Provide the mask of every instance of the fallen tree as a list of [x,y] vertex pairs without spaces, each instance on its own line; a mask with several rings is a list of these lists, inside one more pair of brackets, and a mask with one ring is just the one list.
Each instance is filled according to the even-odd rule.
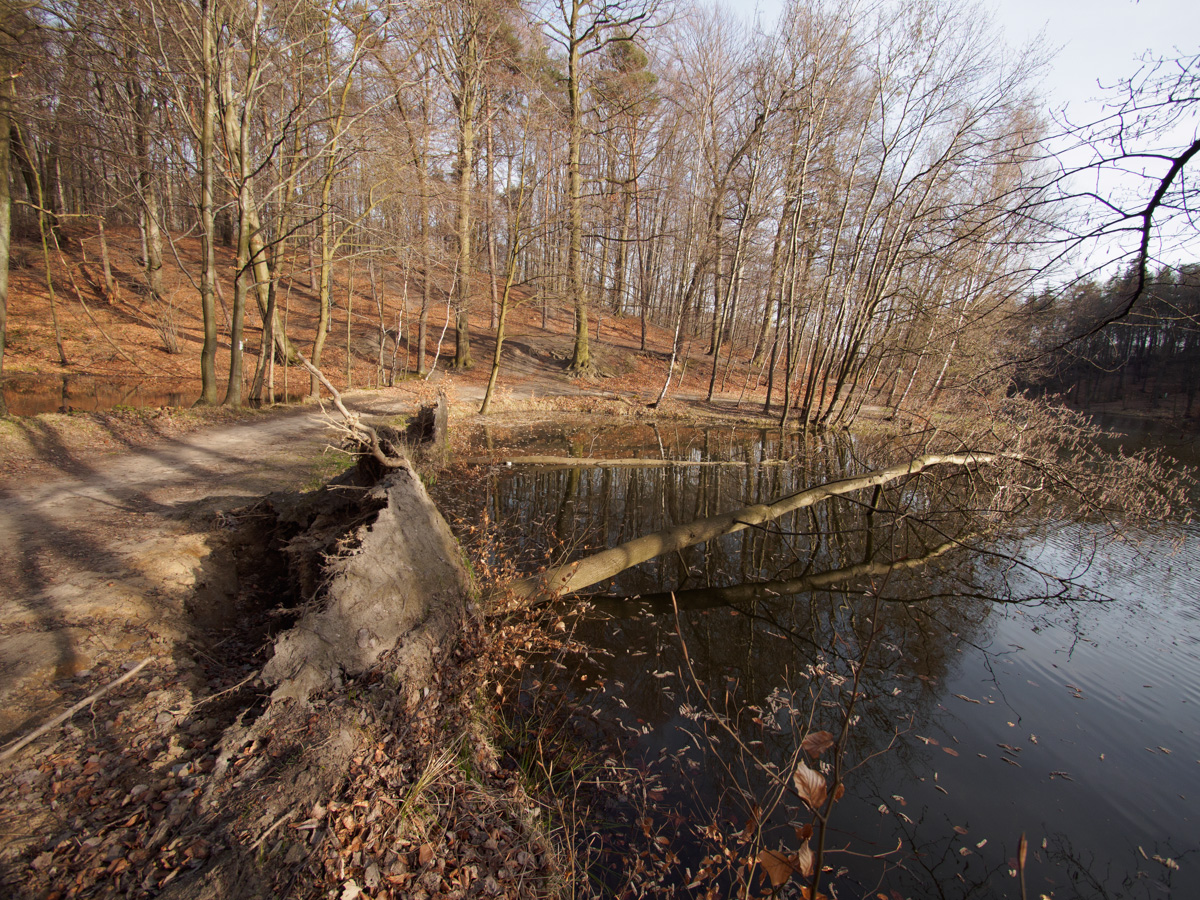
[[951,551],[964,546],[964,539],[948,540],[920,556],[893,561],[871,561],[792,579],[745,583],[723,587],[698,588],[671,592],[657,592],[627,597],[589,597],[594,610],[620,616],[648,610],[654,614],[664,614],[676,610],[700,610],[722,607],[737,603],[750,603],[821,590],[870,578],[885,578],[893,574],[922,567]]
[[541,574],[518,581],[507,587],[519,598],[554,597],[584,589],[663,554],[677,551],[774,520],[788,513],[820,503],[831,498],[883,485],[936,466],[952,466],[967,468],[995,463],[1001,453],[967,453],[928,454],[891,467],[807,489],[783,498],[771,504],[757,504],[716,516],[697,520],[643,536],[577,561],[550,569]]
[[[633,457],[629,458],[582,457],[570,457],[550,455],[509,456],[501,460],[488,457],[471,457],[461,460],[465,464],[492,464],[531,465],[563,468],[629,468],[746,467],[749,463],[743,460],[687,460]],[[792,461],[765,460],[754,465],[786,465]]]

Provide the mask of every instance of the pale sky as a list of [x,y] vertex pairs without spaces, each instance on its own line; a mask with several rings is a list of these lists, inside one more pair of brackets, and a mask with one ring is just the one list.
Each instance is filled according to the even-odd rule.
[[[1057,113],[1065,106],[1071,123],[1079,126],[1102,118],[1102,86],[1110,87],[1135,75],[1145,52],[1166,58],[1195,56],[1200,50],[1200,0],[980,0],[1008,45],[1018,49],[1041,35],[1052,56],[1048,71],[1039,84],[1048,108]],[[1158,243],[1151,251],[1171,261],[1200,259],[1200,237],[1194,227],[1179,219],[1178,226],[1159,226]],[[1140,169],[1152,180],[1146,181],[1135,173],[1123,176],[1105,171],[1095,186],[1101,193],[1117,197],[1126,190],[1143,199],[1165,167],[1146,164]],[[782,0],[715,0],[718,4],[751,20],[757,11],[765,25],[773,22],[783,5]],[[1195,141],[1200,125],[1200,109],[1193,109],[1189,118],[1180,122],[1160,146],[1175,153]],[[1073,154],[1066,157],[1067,165],[1089,161]]]
[[1101,93],[1098,82],[1108,85],[1137,72],[1138,58],[1147,51],[1163,56],[1194,55],[1200,47],[1200,3],[1192,0],[1092,0],[1083,3],[1068,0],[986,0],[985,6],[991,9],[1009,44],[1019,47],[1043,31],[1051,49],[1058,48],[1045,87],[1053,105],[1069,104],[1074,119],[1085,118],[1085,110],[1097,108],[1093,102]]
[[[1163,55],[1194,54],[1200,47],[1200,0],[983,0],[983,7],[990,11],[1010,46],[1022,46],[1044,31],[1049,48],[1059,48],[1043,87],[1052,108],[1070,104],[1073,119],[1087,118],[1087,109],[1097,109],[1087,102],[1099,95],[1098,81],[1109,84],[1136,71],[1138,57],[1147,50]],[[752,19],[757,8],[766,22],[772,21],[782,7],[782,0],[717,0],[723,6]]]

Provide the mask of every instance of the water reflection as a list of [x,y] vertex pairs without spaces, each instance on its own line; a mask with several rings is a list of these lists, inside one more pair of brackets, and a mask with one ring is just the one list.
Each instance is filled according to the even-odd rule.
[[[198,381],[152,378],[141,380],[117,379],[83,375],[13,375],[0,380],[6,414],[14,416],[30,416],[52,412],[102,412],[120,408],[134,408],[187,407],[193,405],[201,394]],[[275,402],[297,402],[306,396],[304,392],[294,392],[287,396],[277,392]]]
[[[1200,791],[1198,535],[1130,533],[1119,543],[1098,528],[1039,520],[1033,507],[1001,518],[986,483],[962,473],[939,473],[874,493],[839,499],[644,565],[601,586],[576,632],[596,653],[580,661],[576,679],[560,681],[577,701],[597,708],[646,762],[671,759],[673,788],[662,801],[688,823],[674,832],[682,866],[697,869],[714,848],[713,828],[731,845],[759,805],[763,845],[795,851],[794,827],[812,818],[788,786],[803,736],[822,729],[839,735],[848,713],[854,718],[843,753],[845,796],[832,812],[828,862],[838,896],[1017,896],[1014,868],[1018,835],[1030,836],[1028,884],[1031,896],[1196,896],[1200,888],[1200,842],[1192,807]],[[490,432],[489,447],[570,455],[653,456],[738,463],[720,467],[494,469],[457,487],[460,503],[475,483],[487,485],[479,504],[501,528],[504,550],[532,568],[564,552],[575,554],[885,465],[889,448],[848,438],[817,443],[775,432],[564,426],[548,434]]]

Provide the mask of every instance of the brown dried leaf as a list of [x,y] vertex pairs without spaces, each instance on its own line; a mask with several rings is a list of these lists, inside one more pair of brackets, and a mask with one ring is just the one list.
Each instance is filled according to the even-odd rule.
[[434,849],[432,843],[423,843],[419,849],[419,864],[422,866],[427,865],[432,859],[434,855]]
[[955,757],[959,756],[958,751],[950,747],[942,747],[943,751],[948,754]]
[[797,869],[790,857],[778,851],[772,850],[762,850],[758,855],[757,860],[771,882],[773,889],[777,889],[788,882],[792,875]]
[[815,858],[807,840],[800,847],[795,857],[795,867],[804,877],[811,877],[813,873],[815,864]]
[[802,740],[801,747],[812,759],[816,759],[834,744],[834,737],[830,732],[822,730],[810,733]]
[[825,777],[818,772],[811,769],[802,761],[799,761],[793,774],[793,783],[799,795],[814,811],[823,806],[827,797],[827,786]]
[[741,841],[749,841],[757,828],[758,815],[760,811],[756,804],[751,815],[747,822],[741,835]]

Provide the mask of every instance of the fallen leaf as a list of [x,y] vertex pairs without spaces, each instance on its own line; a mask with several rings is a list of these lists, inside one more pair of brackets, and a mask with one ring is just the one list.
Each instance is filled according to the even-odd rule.
[[980,704],[980,701],[971,698],[963,694],[957,694],[952,695],[966,702],[978,705]]
[[419,864],[422,866],[427,865],[432,859],[434,855],[434,849],[432,843],[423,843],[419,849]]
[[943,751],[951,756],[958,757],[959,755],[958,751],[950,747],[942,747]]
[[966,835],[969,833],[967,828],[961,825],[957,825],[952,829],[960,835]]

